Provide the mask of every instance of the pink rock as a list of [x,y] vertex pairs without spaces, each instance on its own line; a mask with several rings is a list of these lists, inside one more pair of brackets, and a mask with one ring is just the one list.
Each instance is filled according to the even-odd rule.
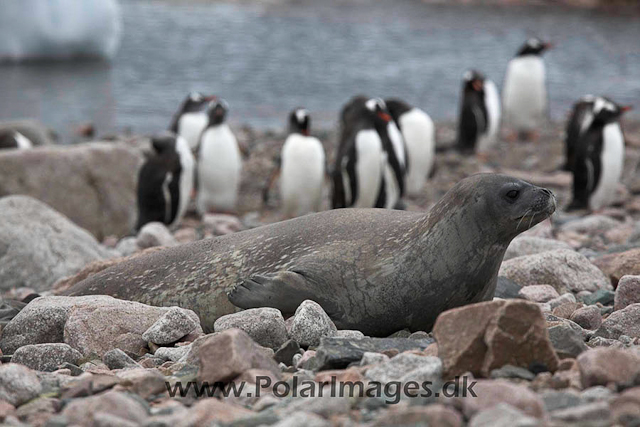
[[577,357],[577,361],[580,372],[583,387],[586,388],[598,385],[606,385],[610,383],[620,383],[628,381],[640,373],[640,357],[635,352],[628,350],[624,350],[610,347],[606,348],[603,347],[589,350],[584,352]]
[[560,296],[554,287],[547,285],[531,285],[523,287],[519,292],[518,296],[530,301],[544,303],[549,301]]
[[625,275],[619,280],[615,295],[614,304],[614,310],[616,311],[624,308],[631,304],[640,303],[640,275]]
[[469,395],[462,398],[456,398],[461,404],[463,412],[466,418],[470,418],[477,412],[491,408],[501,403],[505,403],[517,408],[526,414],[536,418],[543,418],[545,414],[544,404],[541,398],[527,387],[515,384],[505,380],[476,380],[477,382],[473,389],[476,396]]
[[571,315],[569,319],[585,329],[592,330],[596,330],[601,326],[602,322],[602,316],[599,307],[592,305],[576,309]]

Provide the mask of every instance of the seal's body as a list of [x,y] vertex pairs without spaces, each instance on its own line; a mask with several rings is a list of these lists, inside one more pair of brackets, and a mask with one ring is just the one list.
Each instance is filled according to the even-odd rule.
[[402,101],[395,99],[389,99],[385,101],[391,115],[400,130],[406,146],[407,155],[406,190],[407,194],[414,196],[419,194],[424,186],[427,178],[430,174],[434,165],[435,157],[435,125],[427,113],[417,107],[413,107]]
[[585,123],[586,130],[580,133],[573,146],[572,167],[573,177],[573,201],[566,210],[573,210],[587,208],[591,210],[598,210],[608,206],[614,201],[624,165],[624,138],[619,123],[620,116],[632,107],[618,105],[605,97],[596,97],[592,105],[591,120]]
[[194,310],[200,316],[204,329],[210,331],[219,316],[233,312],[236,308],[275,307],[290,316],[306,298],[318,302],[341,329],[357,329],[369,335],[384,336],[401,329],[429,330],[440,312],[451,308],[492,298],[500,265],[509,242],[518,234],[549,216],[555,208],[555,199],[549,191],[516,179],[499,175],[483,174],[464,179],[455,186],[427,213],[374,209],[340,209],[313,214],[213,239],[200,241],[138,257],[105,270],[81,282],[69,291],[69,295],[105,294],[154,305],[177,305]]
[[235,210],[240,182],[240,177],[242,165],[241,153],[235,136],[225,121],[228,106],[224,100],[212,101],[208,108],[209,124],[202,134],[199,145],[198,168],[198,182],[199,186],[196,201],[197,210],[201,215],[211,211],[231,211]]
[[542,124],[547,112],[546,72],[544,61],[541,54],[552,45],[541,41],[537,37],[528,40],[513,59],[508,64],[503,87],[503,105],[506,122],[515,130],[521,133],[536,131]]

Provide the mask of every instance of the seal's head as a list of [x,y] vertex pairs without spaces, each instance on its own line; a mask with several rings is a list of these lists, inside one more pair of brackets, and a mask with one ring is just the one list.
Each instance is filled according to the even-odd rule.
[[457,211],[462,218],[463,227],[472,227],[480,231],[483,236],[501,243],[507,243],[516,236],[549,217],[556,210],[556,198],[550,190],[536,186],[525,181],[505,175],[493,174],[477,174],[464,179],[457,183],[434,208],[438,217],[444,218]]

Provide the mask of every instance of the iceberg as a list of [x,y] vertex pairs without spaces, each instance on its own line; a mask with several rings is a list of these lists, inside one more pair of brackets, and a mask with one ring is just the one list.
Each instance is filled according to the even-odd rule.
[[63,59],[83,57],[111,59],[119,47],[122,29],[122,18],[118,0],[0,0],[0,61],[13,61]]

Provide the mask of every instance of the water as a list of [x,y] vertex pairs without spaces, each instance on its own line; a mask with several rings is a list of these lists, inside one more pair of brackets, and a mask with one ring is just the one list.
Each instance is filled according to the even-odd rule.
[[217,94],[229,100],[231,124],[245,123],[260,128],[283,128],[288,110],[301,105],[311,110],[316,127],[334,126],[339,107],[352,95],[360,93],[381,96],[398,96],[425,109],[435,120],[452,120],[457,114],[461,75],[470,67],[477,68],[501,86],[507,62],[527,37],[535,35],[556,42],[557,48],[546,54],[551,117],[561,120],[575,99],[587,93],[605,94],[622,103],[640,104],[640,19],[636,16],[611,15],[600,12],[558,8],[431,5],[415,0],[302,0],[289,3],[231,3],[155,0],[122,0],[124,35],[120,50],[111,63],[89,62],[0,66],[0,119],[36,117],[54,128],[67,140],[74,126],[93,121],[101,134],[129,129],[142,134],[166,128],[178,103],[190,89]]

